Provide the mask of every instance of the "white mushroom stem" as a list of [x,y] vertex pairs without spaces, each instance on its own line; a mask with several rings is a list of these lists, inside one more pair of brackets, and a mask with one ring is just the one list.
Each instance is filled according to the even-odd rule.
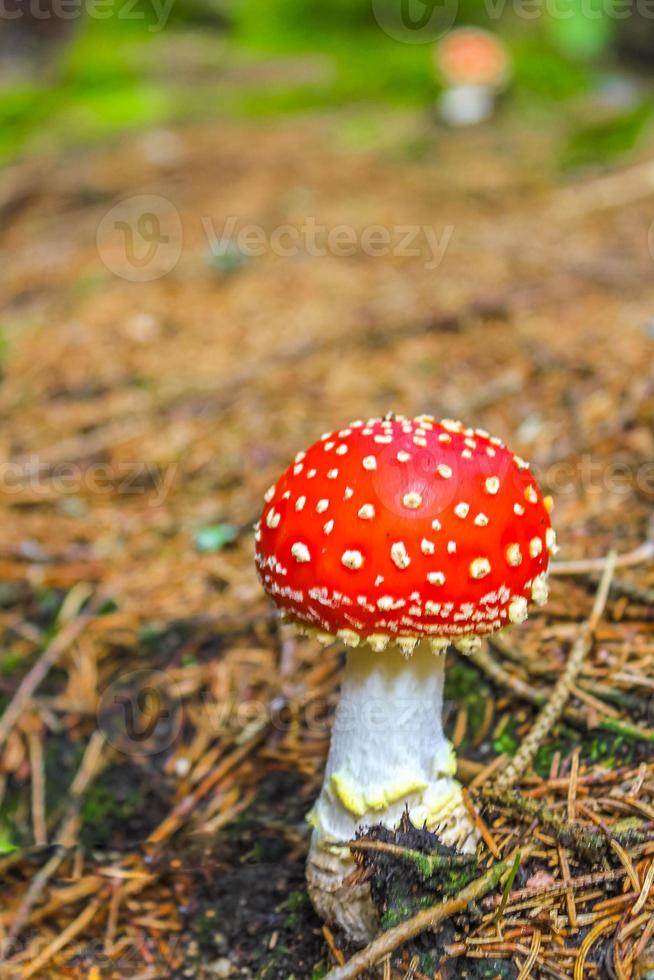
[[380,823],[389,828],[397,827],[407,806],[414,825],[435,831],[443,842],[468,851],[475,849],[476,834],[462,802],[460,784],[453,778],[456,766],[453,749],[443,732],[442,721],[445,654],[435,655],[427,642],[418,643],[412,656],[406,659],[393,643],[382,654],[373,652],[367,644],[349,651],[340,702],[337,710],[322,791],[309,817],[314,829],[307,870],[309,890],[314,906],[323,918],[344,928],[354,942],[367,943],[376,930],[377,919],[367,883],[356,885],[345,880],[356,869],[349,849],[342,844],[353,839],[358,829]]

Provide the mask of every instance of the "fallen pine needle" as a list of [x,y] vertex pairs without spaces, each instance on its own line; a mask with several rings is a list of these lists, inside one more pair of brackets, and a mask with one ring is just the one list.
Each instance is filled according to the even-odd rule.
[[[609,555],[603,558],[587,559],[553,562],[549,565],[549,574],[554,576],[583,575],[590,573],[604,573],[609,561]],[[615,556],[615,568],[623,568],[645,563],[654,559],[654,541],[647,540],[634,550]]]
[[489,829],[479,813],[472,800],[468,789],[464,787],[462,790],[462,796],[465,807],[475,826],[478,830],[482,838],[492,854],[498,861],[501,857],[501,853],[497,844]]
[[532,974],[532,970],[536,962],[541,947],[542,939],[542,933],[538,930],[534,933],[529,955],[522,968],[518,976],[517,980],[527,980]]
[[585,937],[582,943],[574,965],[574,972],[573,976],[574,980],[584,980],[585,966],[588,955],[592,946],[597,939],[606,932],[613,928],[615,924],[619,921],[620,916],[612,916],[606,919],[601,920],[591,929]]
[[84,929],[94,918],[103,903],[100,899],[96,899],[86,907],[74,921],[62,932],[56,938],[39,956],[35,958],[23,973],[21,980],[27,980],[34,975],[58,952],[62,949]]
[[536,720],[517,752],[496,778],[495,785],[498,791],[505,790],[512,786],[526,770],[546,735],[561,715],[569,696],[571,687],[579,673],[592,644],[595,631],[604,611],[615,566],[616,553],[611,551],[607,557],[603,575],[598,589],[591,614],[581,633],[574,643],[564,671]]
[[[75,617],[68,620],[19,685],[11,701],[0,719],[0,746],[3,745],[14,725],[36,690],[63,653],[81,634],[94,618],[105,597],[98,594],[89,608],[84,612],[79,612]],[[79,609],[89,597],[88,585],[81,584],[72,590],[69,599],[74,592]],[[70,614],[70,604],[66,612]]]

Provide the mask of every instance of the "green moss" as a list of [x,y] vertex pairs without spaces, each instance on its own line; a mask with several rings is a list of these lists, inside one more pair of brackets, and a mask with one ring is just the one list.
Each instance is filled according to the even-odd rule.
[[393,901],[392,894],[389,906],[382,914],[380,918],[382,930],[391,928],[410,918],[423,908],[431,907],[436,901],[433,896],[427,895],[418,896],[413,901]]
[[27,788],[23,786],[16,786],[13,781],[9,780],[0,811],[0,854],[9,854],[18,848],[26,846],[31,843],[31,828],[29,818],[29,801]]
[[420,960],[420,971],[430,977],[435,975],[438,969],[440,959],[436,954],[429,952],[422,954]]
[[516,733],[518,724],[516,719],[509,718],[494,739],[493,744],[494,751],[498,754],[504,753],[511,756],[515,754],[519,745]]
[[539,748],[534,761],[534,768],[539,775],[546,778],[551,770],[552,760],[557,751],[565,758],[575,747],[580,747],[582,758],[595,764],[600,763],[605,767],[611,769],[627,764],[634,760],[636,753],[636,743],[619,734],[596,730],[589,732],[582,737],[576,732],[561,725],[555,732],[552,740]]
[[462,980],[515,980],[518,974],[517,968],[511,960],[487,959],[480,960],[469,958],[461,958],[457,963],[457,976]]
[[58,613],[61,607],[64,597],[62,592],[57,590],[44,588],[37,591],[37,595],[40,611],[54,618]]
[[309,899],[307,893],[302,891],[297,890],[290,893],[287,899],[283,904],[282,909],[288,913],[284,922],[284,927],[292,931],[301,927],[302,922],[304,918],[303,914],[309,906]]
[[25,662],[25,658],[20,654],[16,652],[9,651],[0,658],[0,674],[6,677],[9,677],[16,673]]
[[308,895],[302,891],[292,891],[286,901],[286,905],[289,911],[299,911],[308,905]]
[[11,829],[2,823],[0,823],[0,855],[6,855],[11,853],[17,849],[17,845],[13,838],[13,833]]
[[150,831],[168,811],[166,802],[159,793],[155,793],[147,781],[147,773],[137,765],[127,763],[115,765],[106,770],[89,788],[82,807],[82,825],[81,838],[87,847],[106,847],[116,839],[127,842],[127,847],[146,837]]

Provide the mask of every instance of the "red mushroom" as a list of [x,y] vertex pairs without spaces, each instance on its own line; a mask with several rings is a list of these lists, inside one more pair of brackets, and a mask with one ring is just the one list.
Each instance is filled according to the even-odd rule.
[[507,50],[501,38],[486,31],[475,27],[466,27],[451,31],[441,40],[436,50],[436,64],[440,73],[449,85],[476,85],[496,89],[500,88],[506,83],[509,72],[509,62]]
[[445,89],[440,98],[440,113],[447,123],[458,126],[474,124],[488,118],[492,112],[496,94],[505,87],[509,79],[510,67],[508,52],[501,38],[479,28],[463,27],[452,31],[439,42],[435,52],[435,61],[438,74],[445,84]]
[[367,886],[351,886],[344,882],[352,866],[348,849],[343,847],[361,825],[380,823],[395,827],[407,805],[413,822],[436,831],[444,842],[471,849],[477,840],[461,799],[453,750],[442,731],[443,652],[450,642],[465,653],[480,645],[480,637],[527,618],[528,602],[545,603],[547,565],[555,546],[548,509],[527,464],[485,431],[423,416],[412,420],[390,414],[329,433],[301,454],[266,494],[266,503],[256,531],[256,563],[263,586],[286,617],[327,643],[339,637],[350,651],[322,792],[310,816],[315,829],[307,872],[313,904],[328,921],[337,921],[355,941],[366,941],[375,927],[375,916]]

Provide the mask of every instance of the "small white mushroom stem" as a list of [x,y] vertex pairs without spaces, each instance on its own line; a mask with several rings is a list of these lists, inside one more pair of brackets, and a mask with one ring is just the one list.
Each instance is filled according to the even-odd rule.
[[397,828],[406,807],[414,825],[435,831],[443,842],[468,851],[475,848],[477,837],[461,798],[461,787],[453,777],[456,765],[453,749],[444,734],[442,724],[445,654],[435,655],[427,642],[420,642],[407,660],[393,643],[382,653],[373,652],[367,643],[349,651],[340,700],[335,717],[330,750],[321,793],[309,817],[314,829],[307,868],[308,889],[315,908],[323,918],[344,928],[352,942],[367,943],[376,930],[377,919],[368,884],[353,884],[347,880],[355,869],[350,850],[342,844],[351,840],[359,829],[380,823],[389,828]]

